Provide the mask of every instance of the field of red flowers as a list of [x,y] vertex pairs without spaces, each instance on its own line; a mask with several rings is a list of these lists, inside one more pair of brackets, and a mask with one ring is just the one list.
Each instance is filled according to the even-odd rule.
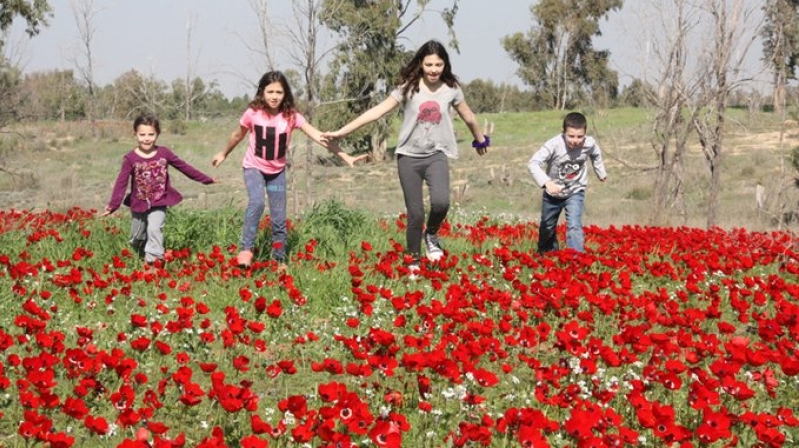
[[166,265],[147,267],[125,248],[127,219],[98,220],[91,210],[74,209],[66,212],[0,210],[0,446],[13,447],[339,447],[516,446],[539,447],[673,447],[796,446],[799,436],[799,292],[799,255],[790,233],[635,227],[586,228],[588,252],[580,255],[566,250],[542,257],[534,252],[537,227],[533,222],[502,223],[483,217],[444,228],[445,257],[434,264],[424,264],[419,278],[409,278],[402,257],[403,219],[375,219],[353,244],[321,251],[326,242],[312,237],[295,238],[288,274],[266,260],[245,271],[235,266],[235,239],[206,247],[172,247]]

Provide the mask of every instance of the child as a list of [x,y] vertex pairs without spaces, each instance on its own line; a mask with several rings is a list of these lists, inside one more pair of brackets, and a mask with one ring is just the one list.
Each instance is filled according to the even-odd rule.
[[[176,205],[181,202],[182,196],[171,184],[168,171],[170,165],[191,179],[204,184],[213,184],[216,180],[204,174],[181,159],[167,148],[156,144],[161,130],[159,120],[152,114],[146,113],[137,117],[134,121],[133,126],[137,147],[123,157],[122,166],[113,189],[112,196],[101,217],[109,215],[118,209],[123,202],[130,207],[132,216],[130,243],[140,254],[143,250],[145,264],[162,263],[164,258],[164,229],[167,207]],[[129,183],[131,192],[124,198]]]
[[475,117],[465,100],[457,78],[452,72],[448,55],[443,45],[436,41],[432,40],[422,45],[401,72],[396,86],[386,99],[336,131],[324,133],[324,137],[335,138],[344,136],[402,106],[403,120],[396,149],[399,178],[404,197],[408,219],[406,230],[406,249],[410,256],[409,269],[413,275],[419,268],[425,213],[423,198],[423,183],[427,182],[430,198],[430,210],[424,234],[427,258],[432,261],[440,259],[444,254],[437,233],[447,214],[450,202],[449,158],[458,158],[458,150],[450,114],[450,107],[454,108],[470,130],[474,138],[472,145],[479,155],[484,155],[490,143],[487,135],[483,134]]
[[600,149],[593,138],[586,136],[587,120],[582,113],[573,112],[566,115],[563,121],[563,132],[546,142],[532,157],[527,166],[535,182],[544,189],[539,230],[538,252],[542,253],[559,249],[556,234],[556,228],[560,212],[565,208],[567,225],[566,246],[580,252],[584,252],[584,233],[582,225],[582,218],[586,188],[588,179],[586,162],[590,159],[595,173],[602,183],[607,177]]
[[349,166],[367,156],[353,157],[341,150],[338,146],[323,139],[320,131],[311,125],[295,108],[294,98],[286,77],[280,71],[271,71],[264,74],[259,81],[255,96],[242,116],[237,127],[231,134],[224,150],[213,156],[212,165],[217,168],[249,132],[248,146],[243,159],[243,174],[248,196],[248,203],[245,214],[240,251],[237,258],[238,265],[245,268],[250,266],[254,256],[253,251],[259,222],[265,209],[264,189],[268,197],[272,236],[272,258],[278,262],[280,270],[285,270],[287,232],[286,227],[286,158],[292,131],[298,128],[319,144],[337,155]]

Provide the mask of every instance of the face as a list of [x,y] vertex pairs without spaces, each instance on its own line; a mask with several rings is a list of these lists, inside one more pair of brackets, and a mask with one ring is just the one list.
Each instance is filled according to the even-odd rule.
[[158,134],[153,126],[145,125],[139,125],[136,130],[135,135],[139,149],[143,151],[148,151],[154,148],[158,137]]
[[581,128],[577,128],[567,127],[564,132],[564,136],[567,146],[571,149],[576,149],[582,147],[585,140],[586,130]]
[[263,97],[270,112],[277,112],[285,96],[285,92],[280,82],[274,82],[267,85],[264,89],[263,93]]
[[435,83],[439,82],[441,74],[443,73],[445,66],[445,62],[436,54],[425,56],[422,62],[422,70],[425,81],[429,83]]

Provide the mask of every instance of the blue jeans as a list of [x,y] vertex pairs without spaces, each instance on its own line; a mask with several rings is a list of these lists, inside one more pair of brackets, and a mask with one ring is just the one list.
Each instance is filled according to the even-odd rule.
[[561,211],[565,209],[567,230],[566,237],[566,246],[580,252],[584,252],[584,233],[582,223],[582,216],[584,208],[585,191],[581,191],[563,199],[553,197],[544,192],[543,197],[539,230],[538,252],[542,253],[559,249],[556,232],[557,224]]
[[272,247],[271,255],[274,260],[285,261],[286,257],[287,232],[286,225],[286,179],[285,170],[275,174],[265,174],[255,168],[244,168],[244,179],[247,192],[249,198],[245,214],[241,244],[241,250],[253,250],[260,221],[266,207],[264,190],[269,201],[269,210],[271,225]]

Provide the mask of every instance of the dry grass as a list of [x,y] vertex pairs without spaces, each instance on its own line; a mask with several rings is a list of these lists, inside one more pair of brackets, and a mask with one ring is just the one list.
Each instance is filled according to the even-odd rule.
[[[122,156],[134,146],[128,123],[102,122],[93,135],[87,123],[40,123],[16,127],[13,134],[0,135],[0,166],[8,172],[0,172],[0,209],[64,209],[74,206],[100,210],[106,205]],[[479,158],[469,146],[470,138],[461,137],[461,158],[451,163],[454,212],[510,216],[526,220],[537,220],[541,195],[526,169],[527,161],[542,142],[559,131],[559,112],[483,116],[497,125],[488,155]],[[779,200],[796,209],[796,188],[787,187],[794,175],[783,161],[799,134],[797,127],[788,128],[781,147],[779,143],[779,123],[772,115],[744,116],[742,112],[726,137],[720,222],[723,227],[769,228],[772,222],[757,211],[755,204],[755,185],[760,181],[769,193],[771,210],[777,210],[777,191],[788,193]],[[652,175],[639,167],[654,166],[654,154],[649,144],[646,112],[623,108],[590,114],[591,134],[597,136],[606,156],[609,181],[601,184],[592,177],[586,203],[585,223],[601,225],[647,224]],[[182,206],[207,208],[244,206],[246,199],[240,170],[243,142],[218,170],[210,166],[212,155],[221,150],[237,118],[190,124],[185,135],[170,134],[166,123],[160,141],[194,166],[222,180],[218,185],[205,186],[192,182],[173,170],[173,181],[186,199]],[[404,210],[394,162],[369,163],[353,169],[326,163],[312,165],[313,196],[318,200],[333,199],[378,215],[396,215]],[[687,217],[675,213],[660,225],[705,226],[705,205],[708,177],[700,149],[695,144],[687,158]],[[306,210],[306,168],[302,133],[296,133],[294,143],[294,159],[290,211]],[[316,145],[313,160],[329,158],[326,151]],[[469,135],[461,126],[457,135]],[[627,168],[624,164],[632,164],[640,168]]]

